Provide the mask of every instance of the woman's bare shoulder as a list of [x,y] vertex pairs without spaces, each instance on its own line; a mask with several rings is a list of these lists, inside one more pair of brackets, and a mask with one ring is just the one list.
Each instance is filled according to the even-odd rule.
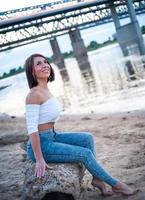
[[26,99],[25,103],[28,104],[41,104],[41,96],[39,90],[35,89],[31,89],[26,98]]

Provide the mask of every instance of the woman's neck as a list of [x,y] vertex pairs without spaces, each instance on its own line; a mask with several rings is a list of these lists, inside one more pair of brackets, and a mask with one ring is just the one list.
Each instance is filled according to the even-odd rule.
[[39,87],[43,89],[48,89],[48,83],[45,81],[39,81],[38,83],[38,87]]

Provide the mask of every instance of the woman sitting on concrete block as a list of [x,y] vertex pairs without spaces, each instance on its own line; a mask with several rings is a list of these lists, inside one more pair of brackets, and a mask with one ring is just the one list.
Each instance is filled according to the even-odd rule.
[[[74,133],[70,132],[59,132],[54,129],[54,125],[56,121],[57,121],[62,110],[61,106],[57,99],[51,94],[48,87],[48,83],[54,81],[55,75],[53,69],[45,56],[38,54],[32,54],[25,62],[25,69],[28,83],[30,90],[26,98],[26,121],[28,133],[30,137],[27,146],[27,153],[29,158],[35,162],[36,162],[35,171],[36,176],[40,178],[44,175],[46,169],[53,169],[49,165],[49,163],[82,163],[86,168],[92,175],[92,185],[100,189],[102,195],[107,196],[112,195],[112,191],[121,193],[128,196],[134,194],[138,191],[131,188],[131,187],[124,183],[111,176],[98,162],[95,154],[94,141],[91,133],[81,132]],[[107,190],[106,186],[104,182],[113,187],[111,191]]]

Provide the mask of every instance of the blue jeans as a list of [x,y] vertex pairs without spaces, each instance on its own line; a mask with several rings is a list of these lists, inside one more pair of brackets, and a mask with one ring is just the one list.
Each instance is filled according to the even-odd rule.
[[[116,185],[118,181],[118,180],[109,175],[109,173],[98,163],[96,159],[96,155],[94,145],[94,141],[91,133],[85,132],[57,132],[57,133],[52,129],[48,129],[48,130],[40,132],[40,141],[42,153],[44,158],[47,163],[83,163],[86,168],[92,175],[92,176],[96,177],[112,186]],[[27,148],[27,152],[28,156],[31,160],[35,161],[35,159],[31,143],[32,142],[28,141]]]

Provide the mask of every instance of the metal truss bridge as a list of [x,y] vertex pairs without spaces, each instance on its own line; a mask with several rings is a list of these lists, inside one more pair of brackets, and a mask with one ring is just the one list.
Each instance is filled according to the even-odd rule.
[[[61,35],[66,34],[77,27],[81,30],[106,23],[112,22],[113,20],[110,8],[112,4],[114,4],[119,18],[120,19],[128,17],[128,11],[125,0],[92,0],[84,2],[80,1],[70,0],[65,0],[63,1],[59,1],[47,4],[44,4],[25,8],[8,11],[2,12],[0,14],[0,52],[4,51],[35,42],[53,38]],[[145,0],[134,0],[133,3],[135,10],[136,14],[140,14],[145,13]]]

